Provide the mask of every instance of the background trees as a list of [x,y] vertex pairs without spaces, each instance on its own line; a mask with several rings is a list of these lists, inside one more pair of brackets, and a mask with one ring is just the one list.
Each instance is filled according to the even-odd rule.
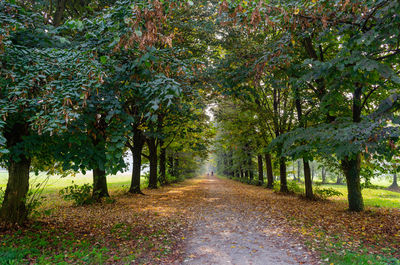
[[[276,99],[286,94],[289,100],[285,105],[289,111],[287,115],[281,110],[268,116],[273,119],[267,123],[274,127],[275,139],[270,147],[277,151],[281,161],[286,156],[304,159],[304,174],[306,178],[307,197],[312,198],[311,177],[309,161],[319,157],[328,157],[338,162],[346,178],[349,194],[349,210],[359,211],[363,209],[360,180],[360,169],[362,164],[371,157],[391,156],[392,141],[397,137],[395,118],[383,110],[393,111],[392,107],[376,107],[398,87],[398,32],[388,31],[388,25],[398,28],[398,18],[393,12],[399,8],[399,4],[389,1],[343,2],[337,3],[325,1],[293,1],[284,4],[271,1],[254,1],[250,3],[239,1],[224,2],[221,6],[222,19],[228,27],[226,53],[233,58],[234,66],[222,68],[236,77],[230,79],[229,89],[238,88],[237,93],[230,93],[234,97],[243,97],[243,90],[252,91],[259,103],[265,94],[256,91],[266,86],[266,93],[271,93],[272,109],[276,108]],[[241,44],[248,49],[231,55],[230,49],[236,50],[235,43],[228,40],[240,36]],[[281,117],[289,126],[276,129],[284,123],[276,121]],[[247,104],[258,103],[247,96]],[[297,117],[293,116],[294,107],[290,104],[295,106]],[[281,167],[281,177],[285,170]]]

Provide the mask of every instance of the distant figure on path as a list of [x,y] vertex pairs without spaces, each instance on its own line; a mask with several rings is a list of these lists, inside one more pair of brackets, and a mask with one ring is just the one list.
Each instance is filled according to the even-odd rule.
[[213,170],[211,173],[211,176],[213,176]]

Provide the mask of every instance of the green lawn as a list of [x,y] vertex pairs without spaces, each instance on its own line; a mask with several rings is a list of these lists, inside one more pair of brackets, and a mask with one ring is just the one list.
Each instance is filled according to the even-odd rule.
[[[87,175],[79,174],[75,176],[62,177],[58,176],[49,176],[49,177],[45,174],[39,174],[37,177],[35,174],[31,174],[30,179],[30,183],[31,187],[36,187],[37,184],[47,181],[46,187],[43,191],[43,194],[53,194],[64,188],[73,184],[82,185],[86,183],[92,184],[92,173],[85,174]],[[128,189],[130,184],[131,178],[131,172],[126,172],[107,177],[108,186],[110,190]],[[4,172],[0,172],[0,188],[5,189],[7,183],[8,175]],[[146,179],[142,178],[142,183],[145,183]]]
[[[382,189],[373,189],[367,188],[362,190],[365,205],[369,206],[382,207],[396,208],[400,208],[400,193],[386,190]],[[331,184],[333,185],[322,185],[321,188],[333,188],[341,192],[344,195],[338,197],[332,199],[347,201],[347,187],[344,185],[337,185]]]

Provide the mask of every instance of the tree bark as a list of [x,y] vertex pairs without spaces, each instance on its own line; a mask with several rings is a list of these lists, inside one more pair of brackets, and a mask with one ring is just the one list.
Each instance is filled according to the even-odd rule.
[[321,171],[322,183],[323,184],[327,183],[326,178],[326,172],[325,167],[322,167]]
[[340,172],[337,176],[336,184],[342,184],[342,178],[340,174]]
[[106,161],[105,146],[104,142],[102,142],[102,139],[104,139],[104,133],[99,133],[96,138],[92,138],[92,141],[94,145],[94,148],[96,151],[101,152],[101,156],[99,156],[98,162],[95,168],[93,168],[93,185],[92,198],[97,201],[101,200],[101,198],[105,197],[109,197],[109,195],[107,185],[106,172],[103,165],[100,169],[100,164],[104,165],[105,161]]
[[298,176],[297,179],[299,183],[301,180],[301,164],[300,160],[297,160],[297,170]]
[[249,170],[245,170],[245,173],[244,174],[246,179],[248,180],[249,178]]
[[92,197],[97,201],[105,197],[109,197],[109,195],[107,185],[106,173],[105,170],[102,170],[98,168],[97,169],[93,169],[93,192]]
[[361,155],[359,154],[354,158],[346,158],[342,160],[341,165],[345,175],[346,176],[348,193],[349,210],[358,212],[364,210],[363,197],[362,198],[360,179],[360,173]]
[[158,180],[157,175],[157,164],[158,160],[157,155],[157,149],[156,138],[152,137],[147,138],[147,143],[149,151],[149,158],[150,168],[149,183],[148,188],[152,189],[156,189]]
[[396,189],[399,187],[397,181],[397,173],[394,173],[393,176],[393,181],[389,188]]
[[[350,158],[346,157],[341,161],[341,165],[347,181],[348,194],[349,208],[350,211],[357,211],[355,212],[363,211],[364,207],[363,199],[361,190],[360,177],[361,154],[357,153],[354,158]],[[353,94],[353,106],[352,110],[353,114],[353,122],[358,124],[361,120],[361,115],[362,105],[361,100],[362,92],[362,88],[361,84],[357,83]]]
[[178,178],[180,174],[179,161],[179,155],[178,152],[174,160],[174,177],[177,178]]
[[313,164],[311,166],[311,177],[312,181],[314,181],[315,173],[315,168]]
[[286,163],[286,158],[284,157],[280,157],[279,161],[280,165],[280,182],[281,180],[280,187],[280,191],[284,193],[288,193],[289,192],[287,184],[287,180]]
[[305,184],[305,188],[306,198],[311,199],[315,198],[314,197],[312,188],[312,184],[311,173],[310,168],[309,161],[303,158],[304,176]]
[[272,154],[269,153],[265,154],[266,164],[267,182],[267,188],[272,189],[273,187],[274,179],[273,175],[272,162],[271,155]]
[[133,145],[131,149],[133,163],[132,168],[132,174],[131,183],[129,191],[129,193],[136,194],[144,194],[141,192],[140,185],[141,172],[142,156],[142,151],[144,144],[144,139],[142,131],[138,129],[134,129],[133,134]]
[[56,27],[60,25],[63,20],[64,16],[65,5],[67,1],[68,0],[57,0],[56,6],[56,10],[53,19],[53,25]]
[[[17,150],[17,154],[14,154],[15,150],[11,152],[8,164],[8,174],[9,174],[7,186],[5,191],[4,198],[0,212],[0,218],[7,223],[11,224],[11,225],[24,223],[27,219],[28,215],[28,210],[26,206],[26,199],[29,188],[29,176],[31,161],[31,159],[24,154],[25,150]],[[28,124],[20,123],[14,123],[9,130],[5,131],[4,135],[7,141],[7,149],[22,148],[16,145],[20,145],[24,142],[23,137],[29,134]]]
[[172,177],[174,174],[174,164],[173,160],[174,162],[173,154],[169,154],[171,155],[168,155],[168,164],[167,162],[168,168],[168,172]]
[[261,155],[259,155],[257,156],[258,160],[258,185],[262,185],[264,183],[263,170],[263,160]]
[[296,181],[297,181],[296,173],[295,168],[295,162],[294,160],[292,164],[293,170],[293,180]]
[[160,144],[161,147],[160,148],[159,166],[160,176],[160,183],[161,185],[165,185],[167,184],[166,173],[166,148],[162,147],[163,143],[162,141]]

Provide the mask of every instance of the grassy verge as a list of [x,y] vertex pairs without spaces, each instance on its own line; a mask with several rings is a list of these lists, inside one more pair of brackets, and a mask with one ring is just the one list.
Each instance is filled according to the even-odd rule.
[[[365,205],[370,206],[377,207],[396,208],[400,208],[400,193],[387,190],[383,189],[378,189],[364,188],[362,191],[363,196]],[[344,195],[334,198],[334,200],[347,201],[347,187],[344,185],[335,185],[331,184],[329,185],[322,185],[323,188],[332,188],[341,192]]]

